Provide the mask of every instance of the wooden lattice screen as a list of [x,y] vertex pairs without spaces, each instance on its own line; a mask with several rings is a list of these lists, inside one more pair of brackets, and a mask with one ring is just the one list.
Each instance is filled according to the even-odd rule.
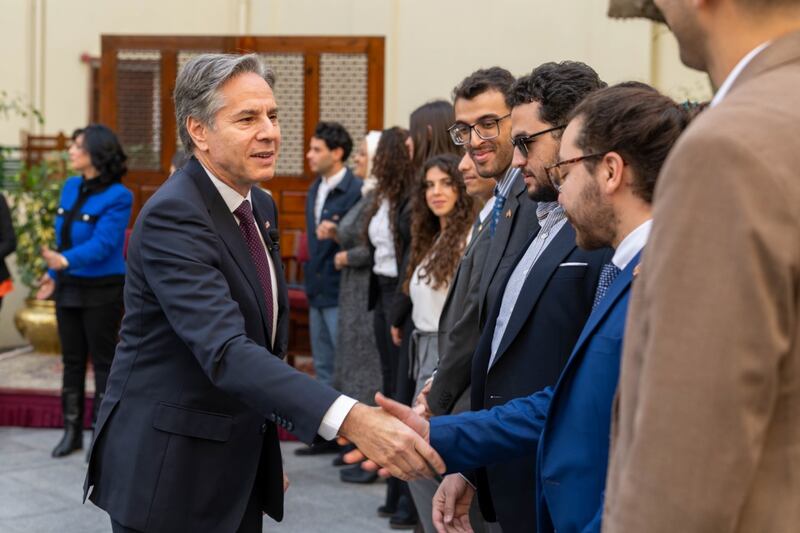
[[279,207],[283,250],[293,250],[296,233],[304,229],[304,203],[311,176],[304,155],[314,127],[321,120],[335,120],[344,124],[356,143],[370,130],[383,128],[384,58],[384,39],[380,37],[359,37],[103,36],[99,83],[100,89],[100,121],[117,132],[130,158],[130,171],[124,182],[134,193],[134,219],[143,204],[167,177],[170,161],[178,145],[172,94],[177,73],[189,59],[202,52],[260,53],[276,73],[276,99],[281,110],[282,146],[275,179],[265,185],[272,193]]

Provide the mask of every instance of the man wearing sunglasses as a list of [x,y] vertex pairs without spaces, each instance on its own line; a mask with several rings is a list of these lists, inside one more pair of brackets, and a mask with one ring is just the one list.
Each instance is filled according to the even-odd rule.
[[[545,168],[546,175],[552,180],[581,249],[596,250],[610,245],[616,251],[604,269],[594,298],[593,309],[572,351],[568,362],[556,385],[489,410],[431,419],[430,426],[401,405],[381,400],[379,404],[424,436],[442,456],[450,471],[461,471],[487,464],[505,462],[536,450],[537,469],[517,472],[517,481],[527,477],[536,481],[536,496],[526,506],[536,506],[538,522],[523,524],[511,531],[600,533],[608,452],[612,401],[616,387],[628,304],[642,250],[648,238],[652,213],[652,197],[660,167],[689,120],[689,112],[645,84],[628,83],[593,92],[571,113],[572,119],[564,132],[556,162]],[[434,522],[440,532],[465,531],[464,509],[441,494],[434,502]]]
[[[513,167],[521,172],[528,197],[536,203],[536,209],[528,215],[541,229],[524,243],[516,257],[510,261],[497,290],[498,294],[487,314],[485,326],[472,362],[471,408],[476,411],[503,404],[515,398],[526,396],[555,383],[590,312],[602,266],[611,257],[608,249],[589,252],[578,249],[575,242],[575,233],[557,202],[557,193],[543,168],[555,161],[561,136],[568,115],[585,96],[605,85],[594,70],[581,62],[545,63],[515,83],[504,102],[510,111],[510,143]],[[534,472],[535,454],[533,448],[528,455],[515,460],[478,469],[468,476],[477,488],[484,517],[494,510],[504,532],[528,531],[535,520],[535,479],[519,472]],[[438,496],[457,494],[461,503],[471,500],[474,492],[460,476],[450,476],[440,487]]]

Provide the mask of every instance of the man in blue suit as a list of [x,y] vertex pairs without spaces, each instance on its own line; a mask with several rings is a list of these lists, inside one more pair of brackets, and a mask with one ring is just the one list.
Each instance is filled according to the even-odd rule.
[[[594,92],[574,110],[559,149],[558,162],[546,168],[548,175],[560,193],[559,200],[576,232],[578,245],[586,250],[612,246],[616,253],[603,268],[591,314],[555,387],[548,387],[536,393],[488,410],[432,418],[429,426],[406,409],[381,398],[380,404],[426,437],[447,463],[449,472],[463,472],[486,465],[506,462],[536,449],[537,470],[518,476],[535,475],[538,532],[599,532],[608,453],[611,406],[618,379],[622,343],[630,288],[650,229],[652,196],[660,166],[689,118],[673,101],[642,84],[624,84]],[[468,504],[444,485],[434,500],[434,521],[439,531],[469,531]]]

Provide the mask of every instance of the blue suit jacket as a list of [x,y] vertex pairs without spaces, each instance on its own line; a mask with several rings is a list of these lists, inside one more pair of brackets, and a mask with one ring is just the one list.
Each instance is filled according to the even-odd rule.
[[[498,298],[474,353],[471,380],[471,410],[476,411],[504,404],[514,399],[526,397],[556,383],[590,314],[602,266],[611,259],[613,252],[610,248],[588,251],[577,248],[575,230],[569,223],[565,223],[535,263],[525,281],[512,312],[493,364],[489,366],[493,334],[503,297]],[[526,456],[476,470],[474,478],[482,511],[485,517],[495,515],[505,533],[527,532],[536,520],[534,506],[529,503],[535,499],[536,489],[533,476],[521,479],[519,472],[533,472],[536,463],[535,448],[530,447]],[[504,293],[507,282],[517,263],[510,268],[500,294]],[[516,260],[523,256],[534,236]]]
[[590,316],[556,385],[489,410],[431,419],[430,442],[444,459],[450,471],[464,471],[526,455],[537,446],[537,519],[539,532],[599,532],[608,455],[611,408],[618,380],[622,342],[633,272],[641,257],[637,254],[612,284],[607,294]]
[[[306,198],[306,225],[309,255],[309,260],[305,267],[305,281],[306,293],[310,305],[317,308],[336,307],[338,303],[340,272],[334,267],[334,255],[341,250],[339,243],[332,239],[318,240],[316,236],[316,225],[314,213],[315,201],[322,178],[318,177],[313,183]],[[327,194],[322,211],[321,220],[330,220],[338,224],[344,216],[361,198],[362,180],[356,177],[348,167],[342,181]]]

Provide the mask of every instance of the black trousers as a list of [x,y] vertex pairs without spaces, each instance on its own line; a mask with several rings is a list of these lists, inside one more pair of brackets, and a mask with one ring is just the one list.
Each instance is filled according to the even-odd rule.
[[96,393],[104,393],[107,379],[117,344],[120,324],[123,313],[123,305],[121,301],[92,307],[65,307],[57,305],[56,312],[64,366],[63,389],[67,389],[83,391],[85,387],[85,377],[88,358],[90,353],[94,369]]
[[397,384],[397,374],[399,359],[399,348],[392,342],[390,330],[391,326],[389,317],[398,279],[378,275],[379,296],[374,311],[374,327],[376,343],[380,357],[382,380],[382,393],[389,398],[394,398]]

